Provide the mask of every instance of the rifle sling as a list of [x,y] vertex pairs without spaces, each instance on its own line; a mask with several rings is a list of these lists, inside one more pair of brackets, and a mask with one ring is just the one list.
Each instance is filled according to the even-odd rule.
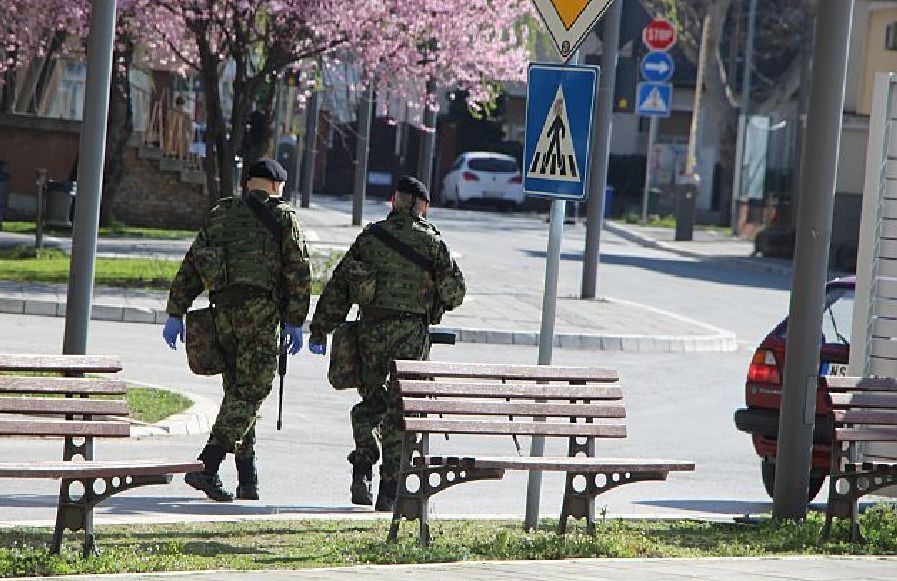
[[408,261],[414,264],[423,270],[434,276],[435,270],[432,262],[420,254],[415,250],[378,224],[372,224],[369,228],[370,232],[380,241]]

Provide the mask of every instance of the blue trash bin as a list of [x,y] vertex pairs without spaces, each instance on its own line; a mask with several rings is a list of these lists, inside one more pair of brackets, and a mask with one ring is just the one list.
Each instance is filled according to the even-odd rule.
[[605,190],[604,207],[604,218],[606,219],[611,217],[612,213],[612,207],[614,195],[615,188],[611,185],[607,185]]

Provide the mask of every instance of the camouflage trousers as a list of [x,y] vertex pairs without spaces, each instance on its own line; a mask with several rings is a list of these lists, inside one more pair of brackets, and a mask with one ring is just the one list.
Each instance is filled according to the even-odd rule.
[[364,466],[376,464],[381,457],[378,442],[382,448],[381,480],[395,480],[399,473],[403,438],[401,409],[398,393],[391,389],[386,382],[391,361],[397,359],[425,360],[429,353],[429,329],[423,317],[402,316],[383,319],[372,322],[362,320],[358,337],[359,353],[362,364],[362,387],[359,391],[362,400],[351,409],[351,418],[355,448],[348,456],[350,463]]
[[271,390],[276,368],[278,329],[278,314],[276,302],[266,298],[248,299],[240,305],[219,306],[215,308],[215,323],[219,342],[224,353],[227,368],[223,376],[223,398],[208,443],[221,446],[228,452],[232,452],[238,457],[248,458],[254,455],[255,425],[260,406]]

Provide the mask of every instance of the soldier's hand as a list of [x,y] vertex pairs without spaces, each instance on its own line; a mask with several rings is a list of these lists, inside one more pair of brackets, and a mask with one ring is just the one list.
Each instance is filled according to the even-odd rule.
[[309,351],[314,354],[322,356],[326,354],[327,348],[327,342],[326,337],[322,339],[314,338],[310,338],[309,347]]
[[284,325],[284,333],[286,337],[287,344],[286,345],[287,352],[291,355],[295,355],[301,350],[303,343],[302,326]]
[[163,338],[170,348],[174,350],[176,349],[177,339],[180,338],[181,342],[184,342],[184,325],[182,319],[174,316],[170,316],[164,325],[162,334]]

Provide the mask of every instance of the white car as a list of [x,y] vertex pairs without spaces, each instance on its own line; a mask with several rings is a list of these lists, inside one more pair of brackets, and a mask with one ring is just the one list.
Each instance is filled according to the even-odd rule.
[[522,176],[516,160],[511,156],[490,152],[468,152],[460,155],[443,179],[443,200],[449,205],[459,207],[471,201],[493,201],[518,207],[524,203],[525,196],[522,184]]

